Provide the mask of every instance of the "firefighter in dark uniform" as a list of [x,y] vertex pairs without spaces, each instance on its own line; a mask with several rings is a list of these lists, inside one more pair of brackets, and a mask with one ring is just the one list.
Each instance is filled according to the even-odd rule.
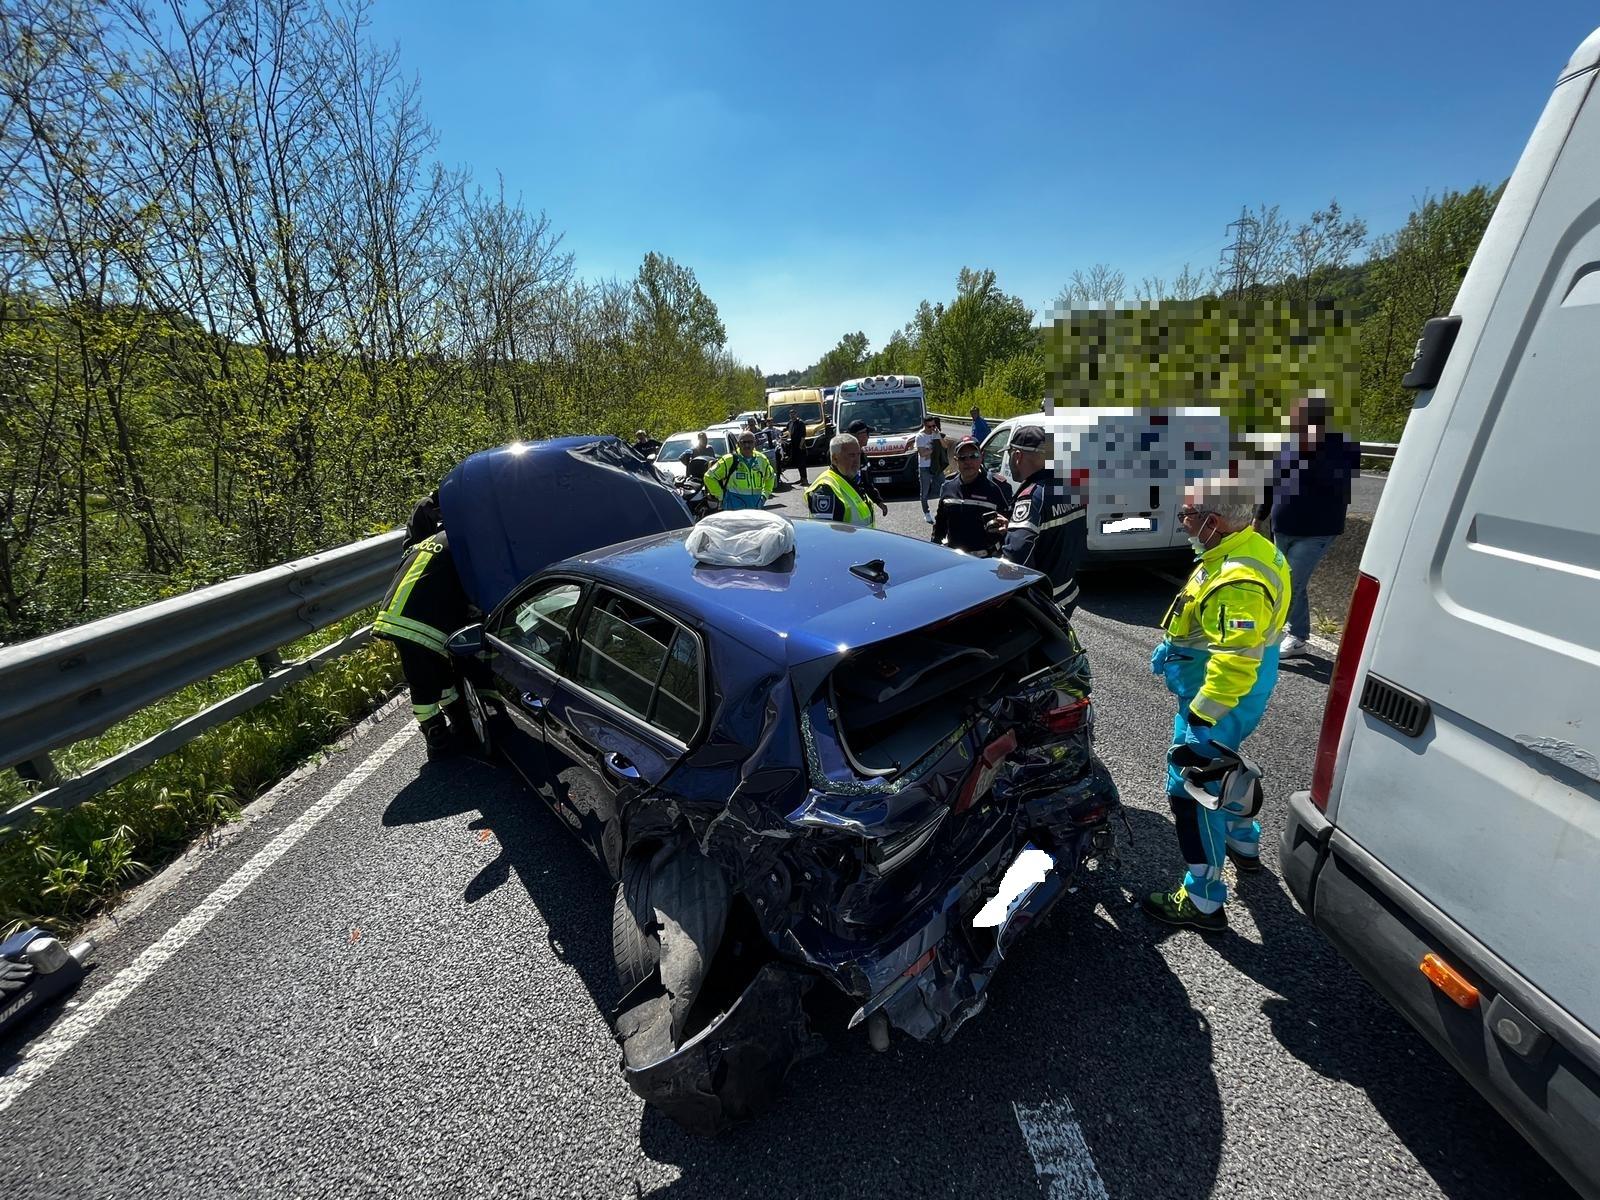
[[455,672],[445,643],[449,634],[470,621],[469,604],[453,564],[435,493],[420,502],[407,524],[407,544],[403,559],[373,624],[373,634],[394,643],[412,699],[413,711],[424,733],[430,757],[451,752],[457,744],[450,727],[469,728],[455,683]]
[[1049,576],[1055,601],[1069,619],[1079,599],[1076,574],[1083,561],[1087,542],[1086,507],[1081,498],[1070,494],[1050,469],[1050,438],[1042,427],[1029,425],[1018,429],[1009,443],[1010,475],[1018,481],[1000,550],[1004,560],[1040,570]]

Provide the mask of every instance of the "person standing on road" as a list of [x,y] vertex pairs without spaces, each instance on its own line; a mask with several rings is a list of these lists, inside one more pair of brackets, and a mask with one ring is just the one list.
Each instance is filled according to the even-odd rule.
[[738,434],[737,451],[724,456],[704,475],[704,483],[709,493],[725,511],[763,508],[775,489],[775,473],[769,459],[757,449],[755,431],[747,429]]
[[1351,480],[1359,471],[1359,447],[1327,427],[1331,413],[1328,402],[1318,395],[1297,399],[1290,412],[1291,436],[1278,455],[1265,501],[1257,511],[1257,530],[1266,535],[1269,515],[1271,536],[1290,564],[1293,588],[1285,635],[1280,646],[1280,658],[1307,657],[1310,628],[1308,585],[1314,571],[1336,536],[1343,532],[1351,495]]
[[980,557],[989,557],[998,551],[999,539],[997,517],[1003,516],[1008,500],[999,486],[982,468],[981,454],[977,441],[969,437],[960,441],[955,454],[957,475],[944,481],[940,494],[932,536],[933,541]]
[[922,430],[915,436],[915,449],[918,461],[919,494],[922,510],[927,523],[932,524],[934,520],[929,504],[930,495],[937,495],[938,487],[933,471],[933,450],[935,443],[940,440],[936,420],[930,413],[924,416]]
[[806,424],[797,410],[792,410],[787,427],[788,455],[797,470],[800,485],[804,487],[808,482],[806,463]]
[[834,521],[872,528],[876,523],[871,507],[851,483],[860,470],[861,448],[856,437],[846,433],[836,435],[829,444],[830,466],[805,493],[808,510],[812,515]]
[[455,671],[446,645],[449,634],[468,623],[470,606],[455,569],[434,493],[419,505],[408,523],[408,545],[373,625],[373,636],[390,641],[395,646],[411,697],[413,712],[423,732],[430,759],[451,753],[470,727],[455,684]]
[[858,492],[871,503],[877,505],[882,515],[888,515],[888,506],[871,480],[869,463],[866,452],[867,441],[873,431],[866,421],[857,418],[848,425],[846,432],[857,440],[861,453],[861,466],[852,482]]
[[[1178,517],[1199,560],[1162,621],[1165,636],[1152,655],[1151,667],[1178,700],[1165,782],[1187,873],[1173,892],[1151,894],[1141,903],[1146,913],[1165,923],[1208,931],[1226,930],[1224,857],[1245,873],[1259,870],[1260,825],[1253,820],[1201,805],[1186,792],[1180,770],[1215,759],[1214,741],[1237,751],[1260,721],[1278,675],[1278,640],[1289,606],[1291,571],[1285,556],[1251,526],[1256,498],[1247,486],[1224,476],[1212,476],[1190,485]],[[1220,796],[1220,784],[1209,784],[1206,790]]]
[[636,454],[647,459],[658,452],[661,443],[649,437],[646,430],[640,428],[636,432],[635,441],[631,447]]
[[1077,576],[1087,547],[1086,507],[1080,498],[1070,494],[1050,469],[1050,438],[1042,427],[1031,425],[1018,428],[1008,446],[1010,476],[1019,482],[1011,504],[1010,518],[997,522],[1003,534],[1002,555],[1007,561],[1040,569],[1050,577],[1055,601],[1069,619],[1079,599]]
[[980,410],[977,406],[973,406],[969,414],[971,425],[971,436],[981,447],[982,442],[986,440],[990,432],[990,427],[988,423],[981,415]]

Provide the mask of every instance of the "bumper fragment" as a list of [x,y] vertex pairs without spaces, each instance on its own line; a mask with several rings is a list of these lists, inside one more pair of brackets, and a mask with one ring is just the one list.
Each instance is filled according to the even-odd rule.
[[762,966],[734,1003],[676,1049],[671,1044],[670,999],[656,974],[645,980],[622,999],[612,1025],[623,1052],[623,1074],[633,1091],[690,1133],[716,1135],[735,1122],[768,1110],[778,1098],[784,1077],[793,1063],[820,1049],[820,1039],[810,1032],[801,1002],[814,980],[810,975],[786,964],[770,963]]

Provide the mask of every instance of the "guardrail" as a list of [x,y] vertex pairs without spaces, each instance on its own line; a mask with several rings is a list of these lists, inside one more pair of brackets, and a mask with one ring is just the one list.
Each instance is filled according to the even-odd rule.
[[[18,831],[37,809],[69,809],[219,724],[258,705],[321,666],[363,645],[371,635],[368,625],[298,661],[282,662],[277,650],[381,600],[398,562],[405,532],[397,530],[0,650],[0,769],[14,767],[25,780],[43,785],[40,791],[0,815],[0,839]],[[61,778],[50,752],[103,732],[119,720],[183,688],[254,658],[262,680],[68,780]]]
[[[1360,444],[1360,457],[1365,458],[1393,460],[1397,447],[1397,443],[1364,442]],[[930,410],[929,415],[945,420],[963,424],[970,422],[970,414],[959,414],[937,413]],[[1283,435],[1275,434],[1257,435],[1263,445],[1275,445],[1280,442]],[[993,425],[1010,418],[984,417]]]

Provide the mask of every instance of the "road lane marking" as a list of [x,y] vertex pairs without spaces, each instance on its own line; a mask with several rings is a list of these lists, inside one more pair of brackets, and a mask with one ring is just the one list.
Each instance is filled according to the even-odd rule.
[[1014,1111],[1046,1200],[1110,1200],[1069,1100],[1059,1099],[1028,1108],[1013,1102]]
[[208,925],[219,913],[402,748],[418,727],[409,722],[273,839],[214,892],[77,1009],[63,1016],[48,1034],[27,1051],[12,1072],[0,1077],[0,1112],[4,1112],[134,992]]

